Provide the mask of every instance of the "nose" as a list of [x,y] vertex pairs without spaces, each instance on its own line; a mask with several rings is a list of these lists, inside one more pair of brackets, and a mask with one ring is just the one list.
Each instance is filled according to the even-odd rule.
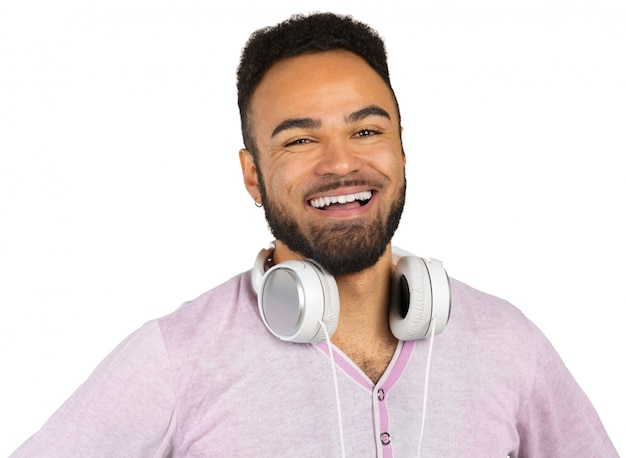
[[356,149],[344,141],[336,140],[326,141],[321,149],[316,166],[316,173],[320,175],[325,175],[346,176],[361,169],[363,165],[362,159]]

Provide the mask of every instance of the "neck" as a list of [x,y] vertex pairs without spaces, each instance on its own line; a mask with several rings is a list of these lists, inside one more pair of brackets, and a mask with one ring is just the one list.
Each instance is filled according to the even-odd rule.
[[331,340],[340,349],[376,384],[387,368],[397,346],[397,340],[391,332],[389,325],[389,295],[391,276],[393,272],[393,265],[390,246],[383,257],[373,266],[365,271],[355,274],[347,275],[336,278],[340,299],[340,312],[337,330]]
[[361,335],[367,334],[371,337],[381,337],[390,332],[388,323],[389,292],[391,276],[393,272],[393,266],[390,246],[385,253],[375,265],[361,272],[339,276],[335,277],[339,291],[340,301],[340,314],[336,336],[357,333]]

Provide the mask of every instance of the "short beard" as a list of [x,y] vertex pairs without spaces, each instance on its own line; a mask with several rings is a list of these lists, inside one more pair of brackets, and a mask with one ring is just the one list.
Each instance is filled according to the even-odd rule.
[[299,224],[286,210],[275,203],[269,198],[261,172],[257,169],[261,194],[267,222],[274,237],[286,245],[289,249],[317,262],[333,276],[361,272],[377,263],[384,253],[398,227],[404,207],[406,191],[406,178],[386,218],[381,214],[373,221],[368,223],[352,222],[338,222],[334,226],[302,228]]

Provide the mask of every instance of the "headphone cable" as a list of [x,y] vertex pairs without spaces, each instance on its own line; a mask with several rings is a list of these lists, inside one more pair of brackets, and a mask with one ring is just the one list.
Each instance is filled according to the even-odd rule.
[[[430,366],[432,358],[432,354],[435,331],[436,315],[431,317],[429,346],[428,350],[425,375],[422,411],[422,419],[420,429],[417,458],[420,458],[426,415],[426,406],[427,402],[430,372]],[[343,430],[343,425],[340,400],[337,376],[332,347],[329,334],[325,325],[321,320],[318,320],[321,327],[324,332],[328,348],[333,377],[334,388],[338,419],[340,444],[341,446],[341,457],[345,458],[345,448]]]
[[430,365],[432,357],[433,342],[434,340],[436,315],[433,315],[431,319],[430,330],[430,339],[428,353],[427,357],[424,387],[423,403],[422,408],[422,418],[419,437],[418,449],[417,458],[421,457],[420,456],[422,443],[425,424],[426,412],[426,408],[428,393],[428,388],[430,373]]
[[330,359],[332,370],[334,385],[336,405],[337,405],[338,422],[339,426],[339,435],[341,447],[341,457],[345,458],[345,448],[343,430],[341,409],[339,392],[337,376],[336,369],[334,361],[333,351],[329,335],[326,327],[322,320],[318,320],[324,332],[329,352]]

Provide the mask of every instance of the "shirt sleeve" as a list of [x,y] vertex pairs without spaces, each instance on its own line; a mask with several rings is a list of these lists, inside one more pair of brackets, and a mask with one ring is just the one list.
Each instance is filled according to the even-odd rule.
[[170,365],[158,322],[152,320],[122,342],[96,369],[86,381],[51,417],[41,429],[12,454],[10,458],[33,457],[67,458],[72,457],[128,457],[147,456],[154,457],[167,456],[171,448],[171,441],[175,427],[175,394]]
[[606,458],[619,456],[607,434],[593,406],[562,361],[556,351],[540,331],[536,330],[539,335],[538,351],[533,385],[521,407],[518,419],[520,439],[519,457],[599,457]]

